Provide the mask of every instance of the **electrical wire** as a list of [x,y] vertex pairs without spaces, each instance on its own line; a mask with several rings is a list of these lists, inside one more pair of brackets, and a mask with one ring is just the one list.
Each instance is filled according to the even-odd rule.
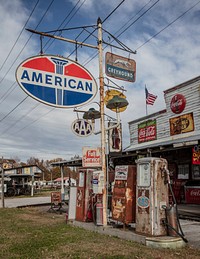
[[[106,16],[102,22],[102,25],[111,15],[111,14],[115,13],[113,12],[117,10],[118,7],[119,9],[119,7],[124,1],[125,0],[121,1],[119,5],[117,5],[117,7],[110,13]],[[87,42],[85,41],[89,39],[92,34],[93,36],[93,33],[98,29],[96,28],[91,32],[90,33],[82,42],[82,43]],[[75,53],[80,46],[79,44],[76,49],[74,51],[73,50],[71,54],[69,54],[67,58],[68,58]]]
[[[76,8],[80,1],[81,0],[79,0],[69,13],[65,18],[58,28],[58,31],[61,27],[72,13]],[[84,0],[81,4],[77,9],[70,19],[68,20],[64,26],[65,27],[72,19],[75,15],[80,9],[86,1],[87,0]],[[51,41],[52,41],[50,44],[45,50],[46,51],[48,50],[55,40],[56,39],[49,39],[45,45],[44,47],[46,47],[47,44]],[[55,32],[53,35],[54,35],[57,33]]]
[[[10,71],[13,66],[23,51],[31,38],[33,34],[32,33],[28,39],[19,53],[10,67],[4,75],[0,81],[0,85],[1,84],[7,75]],[[35,30],[36,30],[42,21],[49,10],[51,6],[55,0],[52,0],[48,7],[47,8],[45,12],[40,20],[38,24],[35,28]]]
[[162,29],[158,32],[155,34],[145,42],[136,49],[137,50],[144,46],[145,45],[149,42],[154,38],[160,34],[162,32],[169,27],[178,20],[182,17],[192,9],[200,3],[200,1],[198,1],[198,2],[188,9],[175,19]]
[[6,129],[2,132],[0,136],[2,137],[5,133],[9,133],[7,132],[12,128],[24,118],[39,106],[41,103],[37,103],[33,108],[31,106],[31,108],[27,113],[23,115],[12,124]]
[[26,22],[21,30],[21,31],[18,36],[15,42],[12,47],[3,63],[0,68],[0,72],[2,69],[9,57],[17,43],[21,35],[29,21],[39,2],[39,0],[38,0],[35,5],[30,14]]
[[7,114],[3,117],[0,121],[1,122],[5,119],[15,110],[30,96],[27,96],[19,103]]
[[[160,0],[158,0],[154,3],[146,10],[135,20],[128,26],[129,27],[123,30],[125,31],[123,31],[115,37],[119,37],[120,36],[133,25],[141,18],[156,5]],[[141,8],[128,22],[133,19],[146,7],[152,0],[151,0]],[[85,66],[93,60],[98,54],[98,53],[96,54],[95,52],[95,54],[84,62],[84,66]],[[121,30],[121,28],[125,27],[123,26],[114,34],[118,34],[116,33]],[[104,47],[104,51],[105,49],[105,48],[108,46]],[[113,39],[114,40],[110,42],[112,42],[115,40]],[[112,34],[111,36],[113,37]]]
[[24,127],[17,131],[12,134],[18,134],[20,132],[34,123],[40,120],[40,119],[48,114],[54,110],[56,108],[52,108],[52,109],[48,111],[41,116],[30,123],[24,126]]

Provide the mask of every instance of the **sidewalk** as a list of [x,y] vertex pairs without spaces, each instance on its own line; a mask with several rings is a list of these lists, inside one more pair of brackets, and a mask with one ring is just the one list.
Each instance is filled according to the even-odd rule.
[[[42,205],[46,205],[51,203],[51,197],[35,197],[25,198],[19,197],[21,198],[5,198],[4,202],[5,204],[5,208],[12,208],[24,206]],[[2,201],[0,198],[0,208],[2,208]]]

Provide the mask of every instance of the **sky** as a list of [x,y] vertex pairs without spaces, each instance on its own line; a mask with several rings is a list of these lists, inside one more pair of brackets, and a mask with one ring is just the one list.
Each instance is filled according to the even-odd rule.
[[[33,34],[26,30],[28,28],[43,32],[47,32],[59,29],[69,29],[57,32],[56,35],[97,46],[97,31],[90,35],[94,28],[88,27],[82,31],[82,26],[95,26],[99,16],[103,22],[103,41],[112,43],[112,45],[119,46],[107,32],[114,36],[137,54],[131,54],[114,47],[103,45],[104,65],[106,52],[108,52],[136,60],[136,82],[128,82],[108,77],[103,70],[104,81],[111,86],[116,85],[123,89],[129,103],[127,109],[119,114],[122,125],[122,137],[123,149],[130,145],[128,122],[146,115],[145,85],[150,93],[158,96],[153,106],[148,105],[148,115],[166,108],[163,91],[200,75],[199,69],[200,65],[200,1],[196,0],[185,1],[175,0],[123,0],[103,0],[99,1],[91,0],[14,0],[0,1],[0,53],[1,57],[0,62],[0,155],[4,158],[17,158],[24,162],[32,156],[44,160],[50,160],[55,158],[70,159],[75,156],[82,156],[82,147],[88,146],[93,147],[100,147],[100,134],[86,137],[79,137],[72,132],[71,125],[78,118],[82,118],[82,113],[75,113],[72,108],[57,108],[46,105],[28,96],[21,88],[16,81],[15,72],[20,63],[28,58],[39,55],[42,47],[43,54],[63,56],[72,60],[78,59],[78,63],[86,68],[93,75],[99,87],[99,71],[98,54],[96,49],[79,46],[76,53],[74,44],[69,43],[44,37],[41,44],[40,38],[37,34]],[[92,107],[98,110],[99,92],[89,104],[77,109],[87,110]],[[116,117],[115,113],[105,108],[105,113],[112,117]],[[100,126],[98,120],[95,125],[95,130],[98,131]],[[104,91],[111,89],[105,86]]]

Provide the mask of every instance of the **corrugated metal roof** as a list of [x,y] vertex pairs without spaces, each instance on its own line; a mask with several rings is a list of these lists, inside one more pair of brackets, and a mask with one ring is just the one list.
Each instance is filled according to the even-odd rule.
[[78,158],[80,159],[69,160],[65,160],[57,162],[54,162],[50,164],[53,166],[67,166],[71,167],[76,166],[82,166],[82,158]]

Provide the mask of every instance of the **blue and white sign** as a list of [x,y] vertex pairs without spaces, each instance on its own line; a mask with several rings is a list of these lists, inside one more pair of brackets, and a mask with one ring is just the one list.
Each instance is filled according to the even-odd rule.
[[75,120],[72,124],[71,128],[72,128],[73,133],[80,137],[86,137],[92,134],[93,132],[93,127],[92,123],[86,120],[82,119],[79,119]]
[[16,71],[16,77],[17,81],[20,86],[28,95],[42,103],[58,108],[69,108],[76,107],[87,104],[89,102],[95,97],[98,89],[97,84],[95,80],[91,74],[83,67],[79,64],[71,60],[61,57],[49,55],[41,55],[32,57],[22,62],[18,67]]

